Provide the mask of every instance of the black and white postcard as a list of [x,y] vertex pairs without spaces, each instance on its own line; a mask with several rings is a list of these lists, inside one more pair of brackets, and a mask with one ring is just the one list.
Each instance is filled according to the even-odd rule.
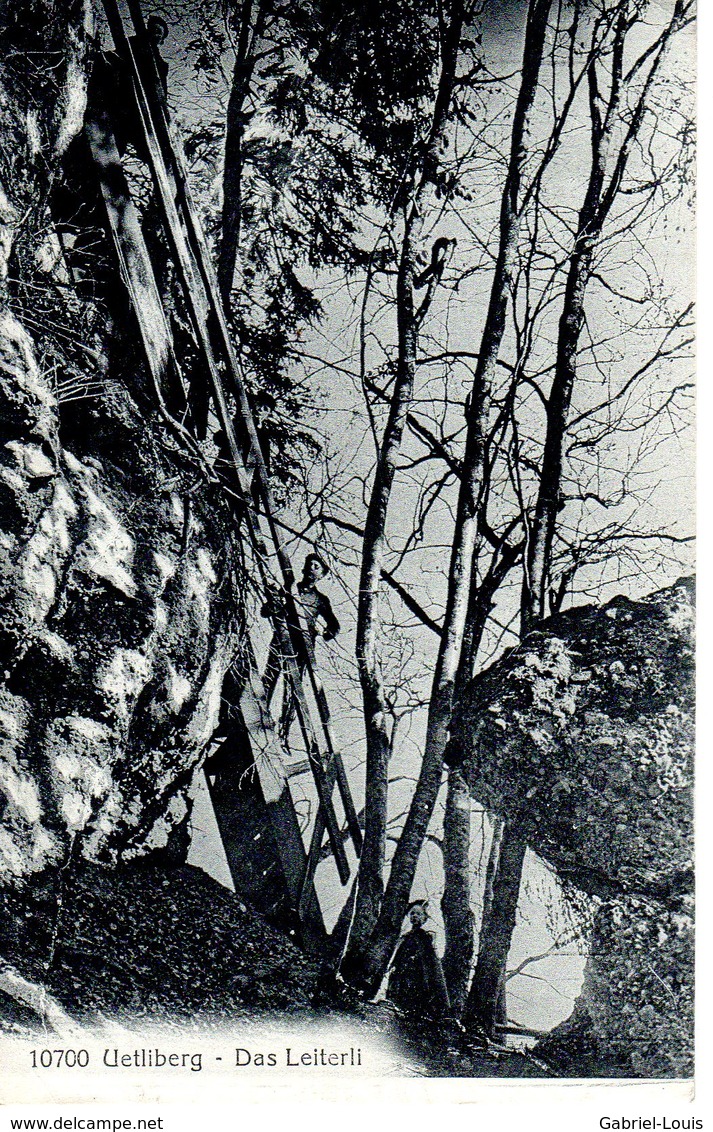
[[[294,1095],[444,1097],[477,1102],[513,1085],[543,1097],[608,1084],[650,1087],[658,1105],[603,1129],[693,1128],[694,1022],[693,746],[694,690],[694,243],[695,5],[686,0],[2,0],[0,29],[0,1101],[11,1106],[137,1101],[182,1105]],[[679,1123],[655,1124],[665,1101]]]

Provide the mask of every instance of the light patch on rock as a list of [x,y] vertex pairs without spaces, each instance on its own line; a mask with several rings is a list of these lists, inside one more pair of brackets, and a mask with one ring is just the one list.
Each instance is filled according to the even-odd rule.
[[51,631],[45,628],[40,635],[40,641],[45,647],[56,659],[68,664],[72,662],[74,657],[74,649],[67,641],[58,634]]
[[58,807],[69,832],[76,832],[82,829],[90,819],[97,800],[106,796],[112,787],[111,766],[115,737],[110,727],[102,722],[78,715],[73,715],[54,720],[46,732],[45,743],[54,773],[54,786],[58,799]]
[[110,744],[112,736],[112,731],[107,725],[89,717],[79,716],[70,716],[65,719],[66,726],[72,730],[75,734],[87,740],[92,744],[102,743]]
[[38,792],[35,783],[28,777],[19,775],[10,765],[0,765],[0,789],[5,795],[8,801],[25,821],[31,825],[39,822],[42,814]]
[[26,113],[25,122],[25,130],[29,154],[33,160],[37,158],[41,150],[41,137],[39,128],[37,112],[32,109],[28,109]]
[[19,738],[22,730],[19,718],[16,714],[6,710],[0,710],[0,729],[6,739],[15,740]]
[[110,509],[85,482],[84,487],[85,502],[89,513],[89,531],[87,540],[81,547],[77,560],[77,568],[106,580],[126,595],[133,598],[136,592],[136,586],[132,573],[134,545],[132,537]]
[[71,542],[69,532],[68,521],[75,518],[79,512],[77,506],[67,487],[60,480],[55,486],[53,501],[51,509],[55,517],[54,530],[61,550],[67,552],[70,548]]
[[18,470],[4,467],[0,471],[0,475],[15,494],[19,494],[25,489],[25,482],[22,476]]
[[201,633],[208,634],[210,626],[210,613],[211,609],[210,592],[211,582],[210,578],[202,569],[198,569],[194,563],[190,563],[184,573],[184,584],[187,595],[193,602],[193,613],[199,624]]
[[172,829],[185,818],[187,811],[187,805],[183,794],[176,794],[172,798],[164,814],[155,822],[141,846],[135,847],[126,854],[127,857],[136,857],[143,856],[148,851],[165,847]]
[[25,741],[29,716],[29,706],[26,700],[9,692],[6,688],[0,687],[0,703],[3,707],[0,711],[0,752],[5,759],[13,762],[16,749],[20,748]]
[[92,471],[68,450],[64,450],[62,454],[63,462],[70,471],[78,475],[92,475]]
[[196,560],[198,568],[211,585],[216,584],[217,578],[210,558],[207,552],[204,548],[199,548],[196,555]]
[[99,688],[120,707],[124,715],[128,716],[129,707],[149,679],[152,669],[151,662],[145,654],[131,649],[117,649],[113,654],[108,664],[103,667],[98,674],[97,681]]
[[528,684],[531,688],[534,708],[550,710],[556,705],[557,711],[571,714],[574,709],[574,699],[565,690],[572,674],[572,662],[565,642],[554,636],[547,641],[542,655],[533,651],[524,653],[520,664],[512,671],[512,676]]
[[86,103],[86,90],[87,86],[85,68],[75,56],[68,60],[65,84],[64,96],[59,105],[60,113],[55,148],[56,153],[59,157],[64,153],[72,139],[83,128]]
[[[33,599],[29,604],[29,613],[31,618],[38,622],[43,620],[54,602],[56,591],[56,585],[55,572],[41,554],[36,553],[30,542],[23,564],[22,573],[22,582],[26,595]],[[48,549],[44,545],[43,550]]]
[[30,336],[17,319],[7,309],[0,312],[0,367],[18,381],[19,390],[35,402],[35,409],[44,409],[51,412],[51,418],[47,417],[43,418],[41,413],[37,413],[37,418],[34,424],[34,431],[48,438],[56,421],[57,401],[45,382],[41,379]]
[[89,799],[82,793],[78,791],[69,791],[63,795],[61,802],[61,813],[69,833],[80,832],[91,818],[91,804]]
[[82,855],[89,860],[93,859],[100,848],[104,846],[107,840],[124,817],[125,800],[116,787],[112,787],[110,791],[103,800],[100,808],[94,816],[91,831],[83,838],[82,847]]
[[169,621],[169,616],[168,611],[164,603],[160,601],[157,601],[154,614],[154,619],[156,631],[159,633],[163,632],[167,628]]
[[[113,784],[111,790],[103,800],[100,808],[94,816],[91,830],[82,840],[82,854],[86,859],[93,860],[100,849],[105,852],[107,839],[121,826],[125,829],[135,828],[140,822],[143,811],[141,799],[135,797],[127,799],[117,785]],[[116,850],[112,850],[110,856],[115,861],[117,857]]]
[[169,661],[168,666],[168,695],[171,706],[177,713],[182,708],[191,693],[192,686],[189,680],[182,674],[178,672],[173,664]]
[[52,504],[45,510],[34,533],[27,543],[19,562],[22,589],[21,594],[26,616],[36,623],[43,621],[55,600],[57,576],[61,562],[70,549],[69,521],[76,513],[76,505],[62,484],[58,483],[54,490]]
[[111,777],[107,768],[100,765],[95,759],[88,757],[73,757],[67,751],[55,758],[55,768],[66,781],[74,784],[79,783],[88,796],[95,799],[106,794],[111,786]]
[[158,551],[154,551],[153,558],[159,573],[161,591],[163,590],[168,581],[175,575],[176,567],[176,561]]
[[208,675],[201,689],[196,707],[185,733],[185,740],[194,750],[202,750],[210,740],[217,727],[221,703],[221,694],[224,677],[231,660],[227,642],[223,641],[222,647],[216,647]]
[[70,282],[67,270],[64,263],[62,245],[55,231],[47,231],[34,253],[33,257],[36,267],[40,272],[53,277],[57,282],[62,277],[62,281],[68,283]]
[[0,878],[6,881],[21,880],[58,862],[61,854],[61,848],[57,839],[38,822],[29,824],[12,816],[5,816],[4,826],[0,826]]
[[55,465],[46,455],[38,445],[31,443],[21,443],[17,441],[12,441],[5,444],[5,449],[12,453],[16,460],[19,467],[30,479],[40,478],[44,479],[54,477],[56,473]]
[[684,633],[692,629],[695,625],[695,612],[693,606],[687,602],[682,601],[673,605],[669,610],[667,616],[667,622],[670,627],[676,631]]
[[0,876],[20,878],[30,871],[27,867],[28,863],[24,858],[20,848],[11,835],[10,829],[0,826]]
[[52,505],[44,512],[34,533],[25,546],[18,562],[18,579],[16,587],[16,602],[22,607],[24,619],[37,625],[43,621],[55,601],[57,577],[61,563],[70,548],[68,518],[77,510],[67,492],[58,484],[54,494]]
[[66,781],[70,781],[80,776],[81,764],[79,759],[73,752],[65,750],[56,756],[54,760],[54,766],[60,777]]

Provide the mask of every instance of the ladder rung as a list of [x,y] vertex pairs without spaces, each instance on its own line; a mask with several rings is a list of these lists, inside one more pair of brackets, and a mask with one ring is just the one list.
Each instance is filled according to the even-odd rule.
[[310,773],[312,769],[311,763],[307,759],[293,764],[287,764],[285,767],[286,777],[290,779],[306,773]]

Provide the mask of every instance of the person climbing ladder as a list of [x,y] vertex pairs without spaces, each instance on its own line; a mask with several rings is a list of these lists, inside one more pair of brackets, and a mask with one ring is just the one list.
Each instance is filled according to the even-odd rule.
[[[297,662],[301,674],[305,671],[307,662],[306,649],[310,649],[309,660],[314,663],[314,648],[317,637],[321,635],[325,641],[332,641],[340,631],[341,626],[333,611],[329,598],[317,587],[317,583],[329,573],[329,567],[317,553],[309,553],[305,559],[302,577],[296,587],[295,604],[306,633],[300,633],[299,627],[286,625],[287,631],[283,634],[273,633],[263,677],[265,696],[269,707],[274,695],[279,678],[284,669],[283,641],[288,639],[293,649],[292,656]],[[294,697],[286,683],[280,722],[282,737],[286,742],[295,714]],[[282,615],[277,597],[263,603],[261,612],[264,617]]]

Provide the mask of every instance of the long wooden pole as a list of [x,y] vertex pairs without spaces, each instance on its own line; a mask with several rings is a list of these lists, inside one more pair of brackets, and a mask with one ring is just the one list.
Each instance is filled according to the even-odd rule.
[[[192,313],[195,332],[207,365],[215,402],[228,445],[261,571],[265,570],[270,556],[249,505],[251,480],[261,496],[284,587],[286,615],[297,632],[304,635],[291,588],[294,582],[294,573],[276,527],[270,485],[250,404],[240,373],[200,226],[197,222],[185,172],[176,147],[159,90],[158,73],[144,78],[140,62],[127,35],[116,0],[103,0],[115,44],[132,66],[136,97],[144,131],[151,168],[165,210],[168,235]],[[288,661],[289,677],[294,688],[296,704],[331,844],[343,884],[348,879],[349,871],[331,801],[331,790],[336,777],[350,832],[358,854],[361,847],[361,832],[341,757],[334,747],[329,722],[329,712],[323,686],[305,646],[306,663],[334,775],[323,764],[302,685],[299,665]],[[238,405],[243,444],[238,444],[205,315],[210,315],[217,333],[219,352],[223,354],[224,371],[232,377],[233,393]],[[148,44],[148,36],[138,2],[129,0],[129,7],[137,35]]]

